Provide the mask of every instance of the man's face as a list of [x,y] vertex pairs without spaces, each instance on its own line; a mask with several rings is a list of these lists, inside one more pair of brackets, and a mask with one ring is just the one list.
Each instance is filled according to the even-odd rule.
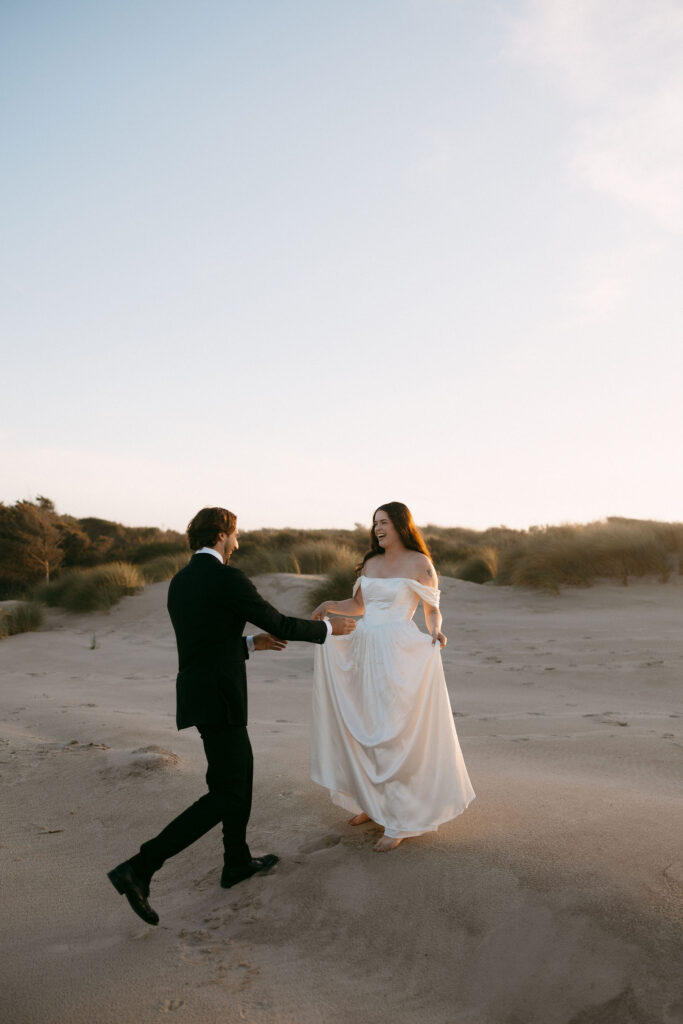
[[222,553],[224,564],[228,564],[228,563],[233,552],[239,548],[238,539],[239,530],[236,528],[231,534],[222,534],[220,535],[223,540],[223,548]]

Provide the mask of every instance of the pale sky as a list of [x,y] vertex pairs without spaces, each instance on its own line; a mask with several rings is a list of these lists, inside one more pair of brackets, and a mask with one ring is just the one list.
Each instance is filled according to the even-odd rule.
[[407,502],[418,522],[479,527],[585,521],[612,515],[682,520],[683,356],[683,3],[677,0],[344,0],[192,0],[32,0],[0,7],[2,413],[0,501],[48,494],[61,512],[181,529],[200,506],[219,503],[237,512],[240,526],[351,527],[389,499]]

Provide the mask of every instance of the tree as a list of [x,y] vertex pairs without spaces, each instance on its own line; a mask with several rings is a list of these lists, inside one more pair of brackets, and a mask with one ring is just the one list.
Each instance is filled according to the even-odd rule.
[[22,500],[11,507],[0,506],[0,540],[2,544],[2,557],[0,565],[0,576],[13,585],[31,583],[38,575],[44,575],[46,582],[50,580],[50,573],[61,564],[64,553],[60,545],[60,532],[57,525],[58,519],[51,500],[40,497],[37,503]]
[[64,553],[63,566],[89,566],[95,564],[97,552],[93,547],[90,537],[80,527],[77,520],[72,517],[61,516],[58,526],[60,533],[60,545]]

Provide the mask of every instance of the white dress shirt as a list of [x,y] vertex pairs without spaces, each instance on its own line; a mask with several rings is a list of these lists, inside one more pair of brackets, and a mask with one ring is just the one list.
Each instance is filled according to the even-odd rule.
[[[207,547],[203,547],[195,552],[195,554],[210,554],[216,557],[222,565],[223,563],[223,558],[215,548]],[[250,654],[254,652],[255,648],[253,635],[246,635],[247,649]],[[326,639],[332,634],[332,625],[329,618],[325,617],[323,621],[324,621],[327,628],[327,635]]]

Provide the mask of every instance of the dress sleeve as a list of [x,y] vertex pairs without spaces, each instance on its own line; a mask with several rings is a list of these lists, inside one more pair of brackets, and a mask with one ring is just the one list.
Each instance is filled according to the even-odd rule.
[[354,598],[361,584],[361,577],[359,576],[356,580],[353,586],[352,595]]
[[413,579],[408,579],[408,583],[414,591],[426,604],[438,608],[440,603],[440,590],[421,583]]

